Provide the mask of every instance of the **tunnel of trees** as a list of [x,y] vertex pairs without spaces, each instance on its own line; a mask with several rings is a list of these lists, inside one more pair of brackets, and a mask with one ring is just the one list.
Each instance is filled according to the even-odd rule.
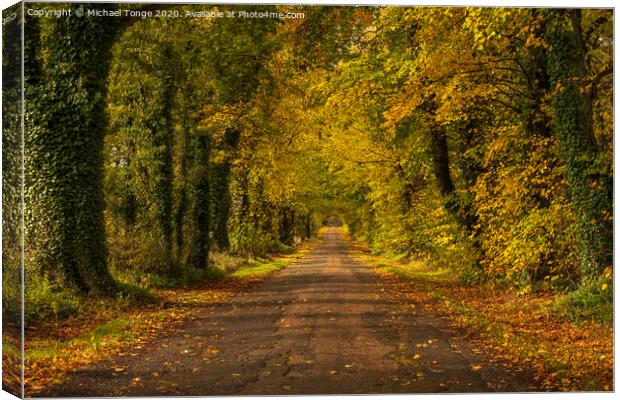
[[612,290],[606,289],[612,266],[613,119],[612,94],[613,11],[609,10],[276,6],[283,11],[304,12],[304,18],[284,19],[28,18],[25,41],[25,141],[26,301],[34,306],[45,293],[69,292],[110,297],[128,284],[149,285],[147,277],[174,278],[199,270],[210,276],[212,255],[220,252],[250,256],[281,252],[313,234],[325,219],[341,219],[356,239],[366,242],[373,251],[423,260],[433,266],[452,269],[467,284],[493,282],[524,292],[540,290],[564,293],[588,292],[598,300],[611,302]]

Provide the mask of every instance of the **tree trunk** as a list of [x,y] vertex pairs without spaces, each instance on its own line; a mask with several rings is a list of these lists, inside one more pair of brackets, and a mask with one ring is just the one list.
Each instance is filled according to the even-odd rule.
[[469,232],[472,233],[475,219],[471,205],[467,203],[462,199],[457,196],[450,171],[450,160],[446,129],[434,121],[435,111],[437,107],[433,97],[429,97],[425,102],[423,106],[424,110],[431,116],[432,123],[430,131],[431,141],[431,147],[430,151],[433,164],[433,170],[439,191],[444,200],[444,208],[455,218],[457,222]]
[[432,142],[431,151],[434,169],[435,178],[440,192],[443,197],[446,197],[450,195],[454,192],[454,186],[451,177],[450,172],[448,148],[446,132],[444,128],[438,125],[435,125],[431,131],[431,140]]
[[191,210],[191,219],[193,226],[190,249],[189,264],[196,269],[203,269],[208,267],[209,243],[210,221],[209,180],[209,164],[210,140],[208,136],[203,133],[196,136],[195,160],[195,164],[192,169],[191,180],[192,201]]
[[288,206],[281,208],[280,213],[279,236],[279,239],[281,243],[289,245],[293,244],[294,229],[294,225],[295,217],[294,211],[291,207]]
[[[107,88],[106,82],[111,56],[111,48],[122,27],[120,19],[85,17],[81,18],[57,18],[50,22],[46,45],[47,66],[40,66],[35,58],[37,54],[27,54],[25,106],[26,110],[26,195],[27,221],[31,235],[25,240],[37,255],[37,261],[45,270],[54,274],[66,284],[87,292],[110,294],[116,290],[116,285],[107,268],[103,212],[104,208],[102,180],[103,176],[103,142],[106,125],[105,101]],[[38,47],[38,35],[28,35],[28,46]],[[31,29],[32,19],[29,18],[27,31]],[[78,5],[69,5],[75,9]]]
[[173,100],[175,96],[176,86],[173,70],[174,66],[170,62],[173,56],[170,48],[166,46],[161,49],[161,58],[159,67],[163,69],[163,74],[158,78],[160,82],[152,104],[146,103],[151,112],[147,114],[147,118],[144,124],[147,128],[153,148],[154,161],[151,179],[153,183],[153,214],[156,224],[157,232],[161,239],[161,244],[165,251],[166,258],[162,261],[167,264],[163,266],[164,271],[169,271],[172,267],[173,200],[174,180],[173,157],[174,131],[172,116]]
[[312,220],[311,213],[310,213],[305,216],[305,237],[306,239],[310,239],[312,237],[313,233],[312,224]]
[[603,175],[597,170],[596,163],[599,154],[592,126],[592,106],[590,96],[585,86],[586,64],[581,35],[580,10],[553,10],[551,14],[555,19],[545,38],[551,47],[549,54],[549,70],[552,87],[556,88],[552,104],[555,117],[555,132],[559,139],[572,201],[572,206],[575,213],[579,237],[578,244],[582,274],[584,278],[594,278],[607,266],[612,265],[613,249],[612,197],[613,187],[612,177]]
[[212,198],[214,211],[213,232],[215,242],[219,251],[226,251],[230,246],[228,227],[228,222],[231,204],[231,199],[229,186],[231,169],[229,161],[225,161],[212,167]]
[[[8,336],[8,342],[21,346],[22,297],[20,288],[23,276],[21,259],[23,230],[22,229],[22,154],[23,148],[21,118],[21,88],[22,84],[21,69],[22,62],[21,53],[21,2],[7,9],[2,12],[4,18],[15,13],[15,18],[4,23],[2,27],[2,52],[3,56],[2,75],[2,276],[3,286],[2,297],[3,333]],[[21,362],[19,356],[5,352],[6,362],[5,373],[21,374]],[[21,388],[12,386],[14,382],[5,379],[3,386],[9,383],[8,389],[16,396],[20,396]]]
[[196,102],[193,89],[186,75],[182,75],[181,97],[183,102],[181,116],[182,134],[180,138],[178,160],[178,177],[176,180],[178,183],[178,198],[175,215],[176,247],[176,254],[177,260],[182,260],[185,253],[186,238],[184,229],[186,216],[189,208],[189,192],[191,189],[191,182],[188,182],[188,175],[193,155],[191,143],[194,138],[194,134],[197,124],[195,117],[195,112]]
[[230,185],[231,163],[231,159],[239,143],[241,132],[237,129],[230,128],[225,131],[221,150],[227,153],[224,161],[220,164],[213,166],[214,177],[213,188],[214,214],[214,238],[220,251],[229,249],[230,245],[228,226],[228,220],[230,215],[231,201]]

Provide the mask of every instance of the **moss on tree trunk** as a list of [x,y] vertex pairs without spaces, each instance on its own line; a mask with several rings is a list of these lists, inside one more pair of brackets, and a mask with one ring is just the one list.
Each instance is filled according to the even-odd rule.
[[[111,48],[121,28],[121,22],[114,19],[84,17],[80,18],[57,18],[50,23],[47,50],[47,64],[42,66],[32,58],[37,56],[34,52],[26,62],[29,67],[26,71],[28,82],[26,96],[26,200],[28,232],[27,243],[37,256],[36,260],[46,271],[68,284],[86,292],[113,293],[117,287],[107,269],[105,236],[103,218],[104,203],[102,190],[103,160],[102,150],[106,123],[105,102],[107,86],[106,81],[111,55]],[[37,35],[28,37],[31,42],[40,40]],[[29,43],[36,48],[39,43]]]
[[599,151],[593,132],[591,98],[585,86],[586,62],[581,46],[580,27],[580,10],[558,10],[553,12],[554,18],[551,29],[547,32],[546,39],[551,47],[548,60],[551,83],[555,90],[552,104],[555,117],[555,132],[560,141],[573,208],[576,218],[579,237],[578,244],[582,273],[584,278],[595,278],[605,267],[612,264],[613,231],[612,216],[612,178],[601,173],[597,165]]

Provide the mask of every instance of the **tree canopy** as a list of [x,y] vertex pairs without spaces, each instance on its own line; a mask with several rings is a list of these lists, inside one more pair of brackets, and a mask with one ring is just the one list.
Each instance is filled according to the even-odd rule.
[[[210,269],[210,255],[224,252],[247,256],[278,252],[312,235],[327,217],[338,215],[357,239],[367,242],[373,251],[424,260],[433,266],[450,268],[467,283],[494,282],[524,292],[536,290],[590,294],[601,301],[611,300],[613,151],[612,73],[613,12],[605,9],[541,9],[454,7],[313,7],[283,6],[251,6],[253,11],[297,12],[298,18],[52,18],[28,17],[26,40],[26,267],[30,282],[44,282],[52,288],[65,286],[82,293],[111,294],[123,289],[117,282],[131,280],[145,285],[147,276],[171,277]],[[212,6],[225,14],[242,6]],[[180,13],[199,10],[198,6],[178,6]]]

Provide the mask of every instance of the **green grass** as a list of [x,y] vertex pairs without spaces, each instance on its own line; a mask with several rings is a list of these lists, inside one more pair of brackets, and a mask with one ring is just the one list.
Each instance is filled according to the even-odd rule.
[[234,272],[230,274],[231,277],[238,278],[256,278],[264,276],[284,268],[289,264],[285,260],[287,259],[282,259],[277,261],[267,262],[257,262],[251,263],[242,267],[238,269]]
[[613,283],[611,278],[602,278],[585,284],[576,290],[558,298],[554,305],[554,311],[560,316],[566,319],[576,322],[591,319],[601,322],[613,323]]
[[27,325],[35,321],[54,320],[60,320],[79,315],[82,309],[82,304],[80,295],[74,291],[62,288],[54,288],[45,276],[28,280],[25,290],[25,320]]
[[52,358],[57,355],[60,346],[58,342],[51,342],[51,344],[44,347],[37,348],[26,352],[26,358],[30,361],[36,361],[41,359]]
[[[215,264],[203,269],[198,269],[187,266],[180,267],[173,273],[169,273],[165,274],[135,270],[122,270],[112,269],[112,275],[119,284],[121,288],[121,297],[126,294],[137,296],[136,298],[149,295],[144,292],[138,294],[138,290],[155,289],[169,289],[188,286],[221,279],[225,276],[226,270]],[[122,293],[127,290],[130,293]]]
[[420,261],[412,261],[407,264],[402,264],[397,259],[397,263],[381,262],[376,266],[380,269],[384,270],[404,279],[414,281],[421,281],[438,283],[441,282],[450,282],[454,280],[453,274],[447,269],[438,269],[432,268]]
[[67,341],[52,340],[41,346],[27,352],[27,356],[30,361],[35,361],[39,359],[43,359],[52,358],[58,354],[63,348],[69,348],[74,346],[99,348],[102,341],[110,339],[118,339],[118,340],[130,338],[131,334],[129,330],[130,321],[118,318],[98,326],[91,330],[82,334],[78,337]]
[[236,268],[230,272],[227,276],[232,278],[241,279],[251,279],[260,278],[287,267],[288,265],[301,259],[308,253],[308,249],[302,248],[293,253],[289,250],[287,254],[279,258],[274,259],[265,257],[258,257],[254,259],[248,260],[241,264],[237,264]]
[[17,356],[21,357],[21,348],[14,343],[11,343],[13,342],[6,340],[3,336],[2,343],[2,350],[4,354],[12,356]]
[[102,340],[109,338],[120,339],[126,339],[132,337],[128,330],[130,323],[130,321],[122,319],[115,319],[103,325],[98,326],[91,331],[72,341],[84,342],[85,341],[90,342],[94,347],[98,347]]
[[133,284],[118,282],[118,286],[119,290],[117,294],[117,298],[122,301],[130,302],[147,303],[153,303],[157,301],[154,295],[151,290]]

